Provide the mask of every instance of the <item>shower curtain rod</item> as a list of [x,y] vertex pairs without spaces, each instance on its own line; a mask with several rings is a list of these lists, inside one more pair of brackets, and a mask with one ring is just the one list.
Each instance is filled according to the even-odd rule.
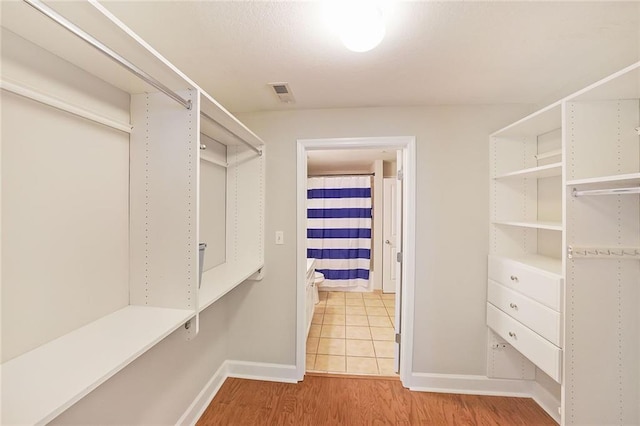
[[310,175],[306,176],[309,178],[316,177],[335,177],[356,176],[375,176],[375,173],[351,173],[353,174],[345,173],[342,173],[338,174],[332,174],[314,175]]

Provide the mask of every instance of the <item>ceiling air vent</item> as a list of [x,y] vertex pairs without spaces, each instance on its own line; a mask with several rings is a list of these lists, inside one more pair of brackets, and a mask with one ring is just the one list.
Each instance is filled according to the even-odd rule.
[[281,103],[295,103],[295,100],[291,91],[288,83],[268,83],[272,88],[276,96],[277,96]]

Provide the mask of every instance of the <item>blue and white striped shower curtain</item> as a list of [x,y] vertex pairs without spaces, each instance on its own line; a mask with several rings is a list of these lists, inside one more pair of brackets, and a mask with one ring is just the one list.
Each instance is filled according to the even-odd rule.
[[326,287],[360,288],[364,290],[368,289],[371,261],[371,233],[372,223],[371,178],[367,176],[347,176],[345,177],[316,177],[308,179],[307,204],[308,221],[307,232],[307,258],[316,258],[316,270],[324,274],[326,280],[321,284]]

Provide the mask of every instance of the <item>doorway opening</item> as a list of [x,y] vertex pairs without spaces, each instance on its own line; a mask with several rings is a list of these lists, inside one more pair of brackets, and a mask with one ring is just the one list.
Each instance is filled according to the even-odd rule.
[[[415,137],[378,137],[367,138],[298,140],[297,180],[298,194],[297,200],[298,262],[296,360],[298,379],[302,380],[306,371],[348,374],[364,374],[390,376],[398,373],[402,382],[406,385],[410,374],[413,338],[413,299],[415,272]],[[370,248],[356,248],[359,265],[349,271],[356,280],[336,281],[335,274],[345,274],[345,269],[332,270],[334,246],[345,242],[333,240],[328,242],[330,249],[314,248],[308,250],[308,243],[313,246],[322,240],[314,240],[319,230],[313,221],[317,206],[308,207],[307,196],[317,190],[313,189],[308,192],[308,185],[318,185],[308,176],[330,176],[361,175],[370,176],[372,200],[357,200],[370,204],[370,242],[365,239],[347,244],[370,244]],[[329,261],[320,260],[321,268],[316,268],[328,275],[327,285],[323,285],[322,275],[314,280],[321,285],[318,304],[313,303],[314,261],[310,256],[322,257],[328,253]],[[346,166],[344,159],[359,157],[364,152],[375,161],[357,167],[353,164]],[[335,232],[335,221],[321,219],[327,216],[321,216],[320,222],[331,222],[331,232]],[[346,281],[353,286],[345,288],[340,285]],[[329,164],[325,161],[321,158],[335,158]],[[370,263],[370,272],[362,263]],[[335,200],[331,200],[331,207],[336,207]]]

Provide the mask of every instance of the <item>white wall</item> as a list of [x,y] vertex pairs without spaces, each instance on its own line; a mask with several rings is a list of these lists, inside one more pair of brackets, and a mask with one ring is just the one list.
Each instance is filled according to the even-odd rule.
[[[128,256],[129,217],[129,135],[6,91],[1,91],[1,132],[3,159],[1,180],[3,205],[2,230],[2,362],[22,354],[128,304],[129,261]],[[2,28],[2,80],[30,88],[87,108],[127,123],[130,96]]]
[[[266,276],[263,281],[244,285],[230,294],[230,303],[235,307],[230,314],[229,334],[231,359],[289,364],[295,364],[296,278],[295,270],[296,196],[296,139],[412,135],[417,136],[417,263],[422,268],[417,272],[414,356],[413,372],[485,375],[486,330],[485,318],[486,258],[488,243],[488,134],[532,111],[526,106],[442,107],[339,109],[238,114],[239,118],[264,139],[270,148],[267,164],[266,243]],[[284,230],[285,244],[276,246],[273,237],[276,230]]]

